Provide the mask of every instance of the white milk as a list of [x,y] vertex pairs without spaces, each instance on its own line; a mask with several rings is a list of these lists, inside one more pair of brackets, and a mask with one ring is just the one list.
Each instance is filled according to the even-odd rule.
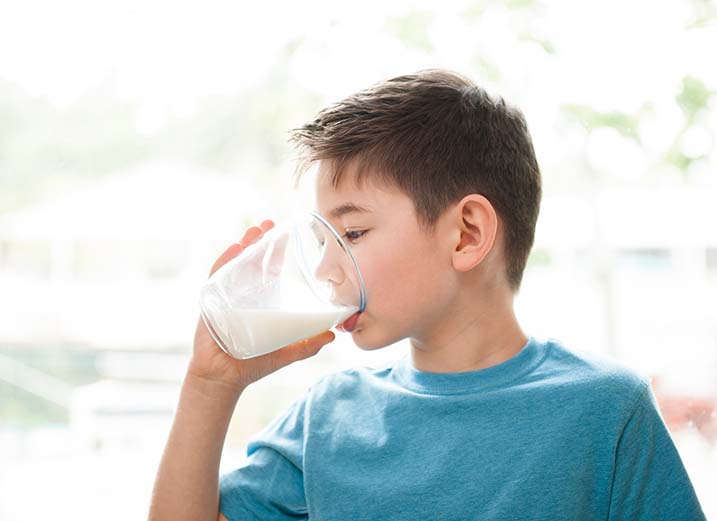
[[359,307],[344,307],[337,310],[332,309],[309,311],[278,309],[230,309],[217,316],[218,332],[229,348],[229,354],[236,358],[249,358],[270,352],[292,343],[318,334],[345,320],[357,311]]

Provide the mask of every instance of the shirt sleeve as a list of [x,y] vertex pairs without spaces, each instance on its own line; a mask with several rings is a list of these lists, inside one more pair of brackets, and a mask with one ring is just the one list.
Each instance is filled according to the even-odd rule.
[[304,490],[303,469],[304,437],[304,417],[306,394],[295,401],[266,427],[250,439],[247,445],[247,460],[244,465],[222,476],[219,485],[220,501],[219,510],[231,521],[305,520],[309,518]]
[[647,384],[626,424],[617,446],[608,520],[623,520],[628,519],[637,521],[678,519],[686,521],[702,521],[706,519],[682,461],[659,411],[657,403],[649,385]]

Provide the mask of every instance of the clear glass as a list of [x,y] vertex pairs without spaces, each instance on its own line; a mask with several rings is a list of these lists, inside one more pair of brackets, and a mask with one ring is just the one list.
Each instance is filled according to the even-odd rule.
[[366,304],[366,292],[359,268],[348,246],[337,231],[319,213],[307,212],[298,215],[268,231],[259,241],[251,245],[216,271],[201,289],[199,302],[201,315],[212,337],[221,348],[232,357],[242,359],[254,357],[273,351],[341,324],[353,315],[364,311]]

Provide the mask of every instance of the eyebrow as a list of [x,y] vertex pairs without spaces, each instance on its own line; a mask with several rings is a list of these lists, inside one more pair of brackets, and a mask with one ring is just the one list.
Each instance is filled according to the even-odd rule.
[[347,202],[331,210],[329,215],[333,218],[339,218],[344,215],[351,213],[371,213],[370,209],[362,207],[351,202]]

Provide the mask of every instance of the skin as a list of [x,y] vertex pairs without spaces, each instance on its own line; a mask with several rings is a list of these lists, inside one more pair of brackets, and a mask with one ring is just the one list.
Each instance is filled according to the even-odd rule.
[[[332,188],[322,164],[316,175],[315,207],[349,242],[367,288],[367,307],[351,334],[356,345],[365,350],[379,349],[405,338],[410,339],[412,362],[418,370],[437,373],[473,371],[498,364],[517,354],[527,341],[513,313],[513,295],[505,279],[501,223],[487,198],[471,193],[445,211],[432,235],[421,232],[411,200],[397,189],[369,182],[359,187],[350,168],[338,189]],[[291,363],[314,356],[326,344],[334,340],[334,332],[328,331],[267,354],[244,360],[233,359],[218,347],[200,317],[197,323],[192,354],[182,386],[173,424],[160,462],[150,504],[149,520],[201,520],[226,519],[219,513],[218,470],[228,426],[243,391],[254,382]],[[240,242],[229,246],[214,263],[210,275],[275,225],[269,220],[247,230]],[[341,299],[351,293],[351,269],[329,259],[320,274],[336,285],[336,293]],[[349,201],[370,208],[370,213],[330,218],[330,210]]]
[[[316,209],[345,237],[360,268],[367,292],[367,308],[360,316],[352,337],[355,344],[365,350],[379,349],[405,338],[410,339],[412,360],[417,369],[428,372],[441,373],[477,370],[501,363],[519,352],[528,341],[516,319],[513,306],[514,295],[505,279],[501,223],[491,203],[480,194],[470,194],[444,212],[433,234],[424,233],[420,228],[412,202],[409,197],[394,187],[367,180],[357,185],[354,165],[350,163],[339,186],[332,188],[326,165],[319,165],[314,181]],[[337,218],[330,218],[330,210],[350,201],[372,211],[365,213],[350,213]]]
[[[252,383],[289,364],[315,355],[326,344],[334,340],[334,332],[328,331],[261,356],[243,360],[234,359],[221,350],[211,337],[203,321],[199,317],[194,339],[193,351],[183,383],[171,430],[161,459],[152,493],[149,516],[150,521],[159,520],[187,521],[225,519],[219,512],[218,478],[221,454],[230,420],[242,393]],[[230,245],[218,258],[211,269],[210,275],[273,227],[273,221],[267,220],[260,225],[249,228],[239,243]]]

